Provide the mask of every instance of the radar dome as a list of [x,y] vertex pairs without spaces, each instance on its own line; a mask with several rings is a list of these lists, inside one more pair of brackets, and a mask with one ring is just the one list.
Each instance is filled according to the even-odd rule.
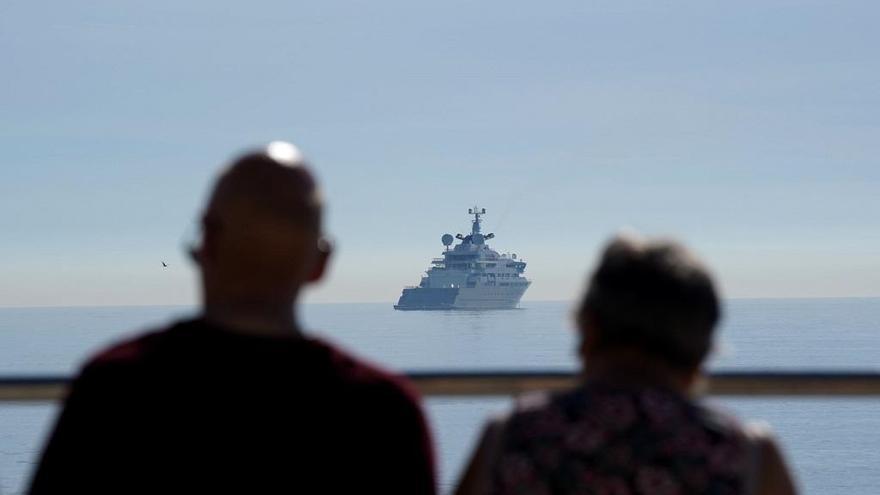
[[448,246],[452,244],[454,241],[454,237],[450,234],[444,234],[441,239],[441,241],[444,246]]

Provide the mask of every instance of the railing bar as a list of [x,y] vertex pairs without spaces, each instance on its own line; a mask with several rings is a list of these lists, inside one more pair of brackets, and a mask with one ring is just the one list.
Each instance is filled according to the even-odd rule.
[[[728,396],[880,396],[880,372],[857,370],[850,371],[782,370],[714,371],[706,380],[702,392],[709,395]],[[421,370],[405,373],[419,391],[426,396],[509,396],[537,390],[562,390],[576,385],[579,380],[576,372],[557,370],[530,370],[522,371],[500,370],[454,371],[432,370]],[[62,375],[36,375],[32,376],[12,376],[0,377],[0,402],[45,401],[55,401],[63,398],[70,378]]]

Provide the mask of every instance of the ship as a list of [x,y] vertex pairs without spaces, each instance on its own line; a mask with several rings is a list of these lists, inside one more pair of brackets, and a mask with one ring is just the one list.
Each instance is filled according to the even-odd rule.
[[[394,309],[401,310],[469,310],[514,309],[518,307],[521,298],[532,282],[523,276],[527,264],[515,254],[501,254],[490,248],[486,241],[495,238],[494,233],[482,234],[482,216],[486,214],[486,209],[475,207],[468,210],[468,214],[473,216],[470,235],[443,234],[441,242],[445,248],[440,258],[434,258],[418,286],[405,287]],[[457,238],[459,243],[453,246]]]

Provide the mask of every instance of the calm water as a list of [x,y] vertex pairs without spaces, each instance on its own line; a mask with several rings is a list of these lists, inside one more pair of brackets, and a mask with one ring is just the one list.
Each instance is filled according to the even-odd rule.
[[[528,302],[520,310],[480,312],[396,312],[387,304],[307,305],[303,317],[313,332],[394,369],[569,368],[576,367],[568,303]],[[729,302],[721,340],[711,364],[712,369],[877,369],[880,352],[880,299],[738,300]],[[770,421],[781,438],[805,494],[876,494],[880,481],[880,399],[762,399],[741,398],[718,401],[742,417]],[[0,308],[0,374],[47,373],[72,373],[89,353],[110,342],[191,313],[191,309],[178,307],[106,308]],[[0,494],[20,494],[56,412],[54,405],[0,405]],[[444,491],[453,483],[485,416],[505,409],[509,401],[502,399],[432,399],[426,402],[436,441]]]

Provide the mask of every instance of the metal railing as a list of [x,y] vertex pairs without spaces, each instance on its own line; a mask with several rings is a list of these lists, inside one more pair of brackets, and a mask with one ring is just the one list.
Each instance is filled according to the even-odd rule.
[[[718,372],[709,374],[699,388],[700,393],[716,396],[880,396],[880,372],[872,371],[737,371],[733,372]],[[405,374],[423,396],[510,396],[537,390],[560,390],[572,387],[578,383],[578,374],[567,371],[419,371]],[[18,377],[0,377],[0,402],[39,402],[56,401],[63,398],[70,379],[66,376],[22,376]]]

